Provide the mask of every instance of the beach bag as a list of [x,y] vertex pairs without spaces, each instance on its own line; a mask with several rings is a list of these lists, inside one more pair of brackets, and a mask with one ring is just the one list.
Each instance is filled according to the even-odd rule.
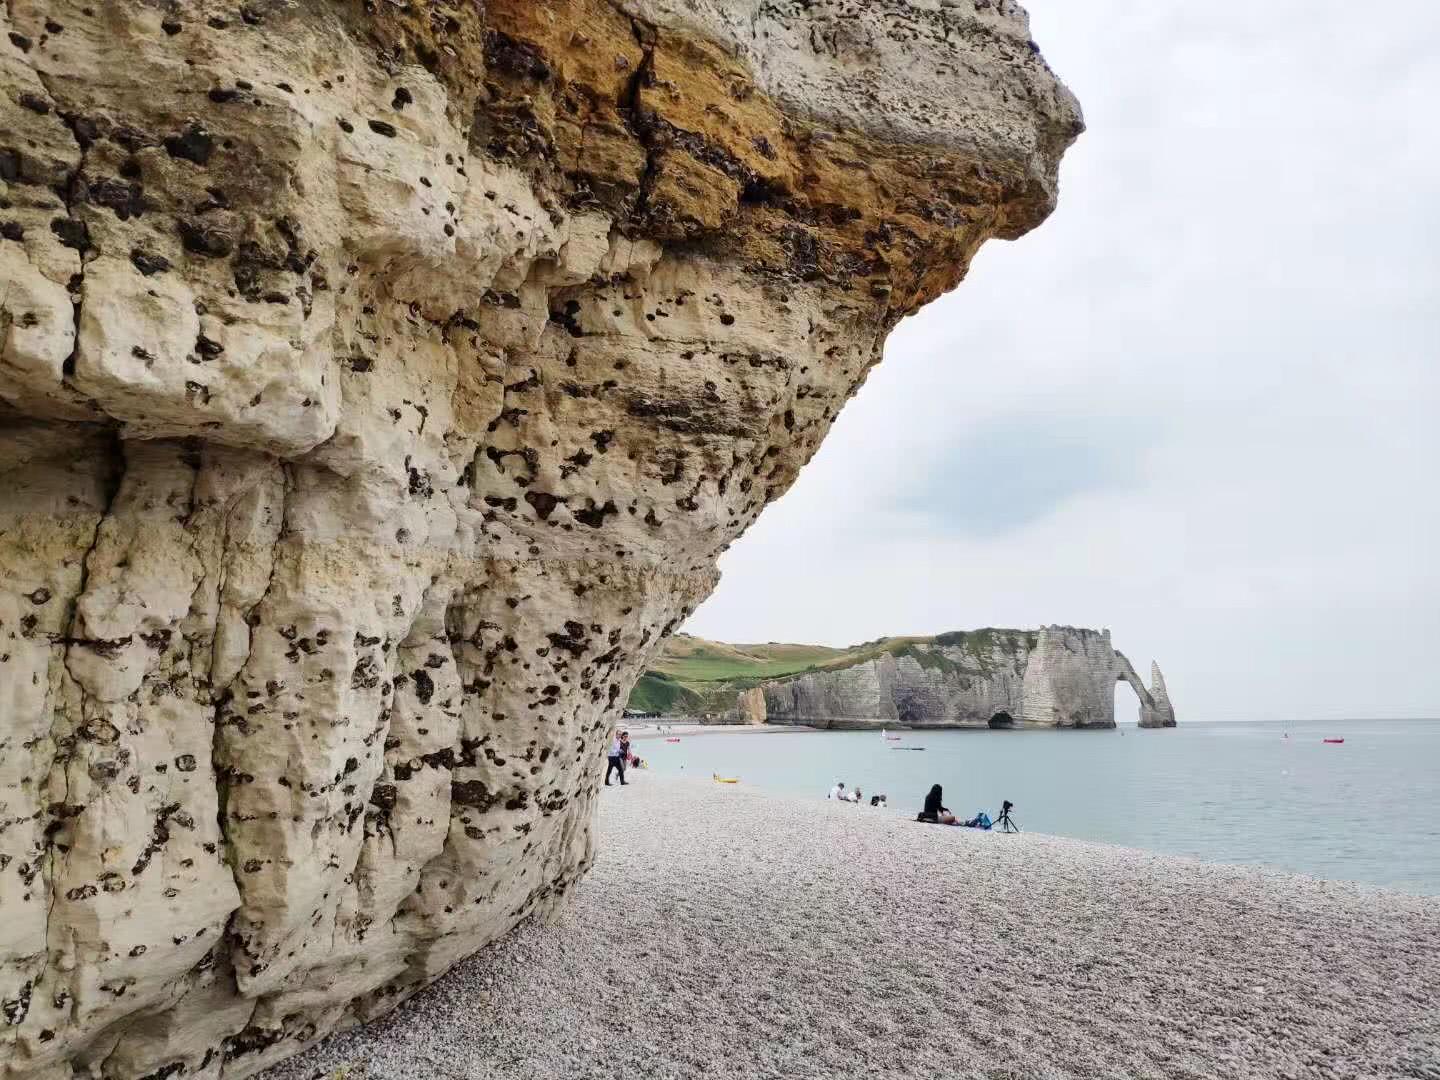
[[990,817],[983,811],[978,812],[975,821],[976,827],[986,830],[991,829],[993,823]]

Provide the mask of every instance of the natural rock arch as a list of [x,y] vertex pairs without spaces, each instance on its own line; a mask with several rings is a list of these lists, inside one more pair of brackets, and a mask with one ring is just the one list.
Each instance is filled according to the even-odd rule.
[[1139,705],[1138,724],[1142,727],[1175,727],[1175,716],[1158,663],[1152,661],[1151,684],[1148,688],[1143,684],[1127,658],[1122,653],[1117,652],[1115,683],[1128,683],[1134,691]]
[[1148,689],[1140,680],[1129,661],[1121,655],[1117,654],[1119,661],[1115,675],[1115,685],[1128,684],[1134,692],[1138,710],[1138,716],[1141,720],[1154,709],[1154,701]]

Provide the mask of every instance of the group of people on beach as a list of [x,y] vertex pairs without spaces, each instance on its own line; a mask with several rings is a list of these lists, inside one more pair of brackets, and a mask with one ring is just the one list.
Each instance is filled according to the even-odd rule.
[[[986,829],[992,828],[992,821],[984,811],[979,812],[973,819],[961,820],[943,805],[943,791],[941,785],[935,783],[925,797],[922,809],[915,820],[922,822]],[[838,801],[861,804],[865,801],[861,788],[847,789],[845,782],[838,780],[829,792],[827,798]],[[869,797],[869,806],[883,808],[888,807],[888,796],[880,793]]]
[[613,739],[607,757],[607,768],[604,782],[605,786],[611,786],[611,775],[618,773],[620,786],[627,786],[626,773],[627,767],[644,768],[646,763],[632,751],[630,738],[628,730],[620,730]]
[[[841,781],[837,781],[835,785],[830,791],[827,797],[834,800],[861,804],[864,798],[861,790],[857,787],[847,792],[846,785]],[[884,808],[888,806],[888,795],[878,794],[870,796],[869,805],[873,807]]]

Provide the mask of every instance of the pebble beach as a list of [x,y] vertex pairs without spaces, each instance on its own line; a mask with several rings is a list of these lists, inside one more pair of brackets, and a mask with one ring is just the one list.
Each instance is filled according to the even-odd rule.
[[598,861],[567,907],[551,923],[533,922],[457,967],[384,1020],[335,1036],[262,1075],[269,1080],[324,1078],[523,1080],[577,1078],[850,1078],[1028,1080],[1043,1078],[1440,1078],[1440,901],[1376,888],[1218,865],[1036,834],[1007,835],[917,824],[910,812],[764,794],[736,785],[656,777],[640,771],[629,786],[602,789]]

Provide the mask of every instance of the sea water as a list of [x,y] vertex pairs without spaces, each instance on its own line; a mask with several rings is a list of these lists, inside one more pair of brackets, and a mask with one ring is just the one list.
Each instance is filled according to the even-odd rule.
[[[901,741],[886,741],[879,732],[708,732],[672,743],[646,738],[635,747],[658,773],[693,776],[732,776],[757,789],[822,799],[838,780],[869,795],[888,794],[890,813],[916,814],[930,785],[943,784],[945,805],[964,820],[983,809],[996,818],[1002,799],[1014,802],[1013,816],[1023,829],[1229,863],[1259,865],[1326,878],[1363,882],[1440,896],[1440,720],[1186,724],[1170,730],[1142,730],[1129,725],[1106,731],[985,731],[899,732]],[[1344,738],[1344,744],[1326,744],[1326,737]],[[864,804],[856,812],[879,812]]]

